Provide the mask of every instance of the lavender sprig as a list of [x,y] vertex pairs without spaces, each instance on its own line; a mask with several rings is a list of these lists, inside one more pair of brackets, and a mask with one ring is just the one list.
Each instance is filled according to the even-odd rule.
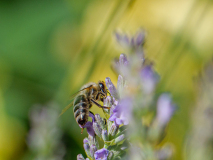
[[[144,63],[144,55],[143,46],[145,38],[145,34],[143,30],[140,30],[135,36],[131,37],[124,34],[116,33],[116,37],[119,44],[123,47],[127,49],[127,51],[131,53],[128,58],[125,54],[121,54],[119,60],[114,63],[114,67],[118,74],[117,89],[108,76],[105,80],[106,85],[110,93],[111,94],[104,99],[104,106],[110,107],[110,109],[104,109],[105,114],[107,119],[106,118],[105,124],[102,117],[98,114],[96,115],[92,122],[86,122],[94,129],[94,134],[90,134],[88,129],[88,138],[84,140],[85,150],[89,159],[103,159],[108,160],[119,159],[129,159],[160,160],[171,158],[171,154],[163,154],[165,150],[173,151],[171,146],[156,149],[156,144],[162,139],[166,126],[169,122],[175,110],[174,104],[172,102],[170,94],[163,93],[158,97],[156,93],[156,87],[159,80],[159,77],[154,70],[153,66]],[[104,142],[104,146],[101,149],[98,144],[97,137]],[[147,120],[148,115],[155,114],[152,119]],[[78,154],[78,159],[82,158],[82,156]]]
[[33,107],[30,113],[31,127],[28,137],[27,141],[28,147],[29,145],[30,152],[32,152],[34,156],[32,159],[38,160],[37,159],[43,160],[47,159],[58,160],[62,160],[65,153],[65,147],[62,143],[61,141],[62,135],[62,131],[58,128],[57,123],[58,117],[58,113],[54,104],[51,103],[46,106],[36,105]]

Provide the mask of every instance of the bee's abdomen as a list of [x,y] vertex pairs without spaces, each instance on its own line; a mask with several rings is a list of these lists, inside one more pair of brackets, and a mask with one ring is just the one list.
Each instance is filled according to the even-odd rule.
[[89,104],[88,104],[85,102],[79,102],[81,103],[74,104],[74,109],[73,107],[74,115],[74,116],[76,120],[76,122],[82,126],[83,126],[87,123],[89,114]]

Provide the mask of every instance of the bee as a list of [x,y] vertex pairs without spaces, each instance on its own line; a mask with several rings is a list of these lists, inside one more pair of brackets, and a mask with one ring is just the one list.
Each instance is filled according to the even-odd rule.
[[109,107],[103,106],[98,103],[98,101],[102,101],[103,102],[107,95],[108,91],[106,87],[105,82],[101,81],[97,82],[99,83],[90,82],[92,83],[85,84],[85,85],[81,87],[80,91],[73,95],[76,95],[73,102],[73,105],[69,105],[65,108],[62,111],[60,115],[60,116],[65,112],[72,106],[73,106],[74,117],[78,125],[82,127],[82,132],[83,130],[83,126],[88,122],[89,112],[93,114],[91,111],[89,111],[93,104],[94,104],[99,107],[105,109],[109,109]]

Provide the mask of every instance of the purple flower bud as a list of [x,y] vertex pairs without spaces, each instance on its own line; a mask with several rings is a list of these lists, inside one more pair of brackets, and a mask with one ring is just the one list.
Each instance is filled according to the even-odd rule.
[[127,66],[129,62],[128,63],[127,56],[124,54],[120,54],[119,61],[119,65],[122,66]]
[[123,134],[121,135],[116,138],[115,139],[115,143],[117,144],[121,142],[125,139],[125,135]]
[[107,149],[103,148],[104,149],[97,150],[94,155],[95,159],[96,160],[107,160],[107,159],[109,152]]
[[116,32],[115,31],[116,42],[117,40],[118,44],[120,44],[121,47],[126,48],[130,47],[131,45],[130,44],[130,40],[128,36],[127,35]]
[[89,144],[90,146],[94,144],[98,149],[99,147],[99,143],[95,135],[94,137],[89,135],[88,136]]
[[121,54],[119,58],[119,61],[115,60],[115,62],[113,64],[114,69],[120,74],[124,76],[127,76],[129,71],[129,60],[128,62],[127,58],[125,54]]
[[110,126],[109,134],[113,136],[115,136],[117,134],[119,127],[119,126],[113,123],[111,127]]
[[158,76],[157,75],[153,70],[151,66],[147,66],[143,68],[140,73],[142,81],[143,91],[147,94],[152,93],[150,92],[154,91],[156,84],[158,80]]
[[97,136],[98,135],[101,139],[102,135],[100,134],[102,134],[102,130],[100,126],[99,126],[97,122],[94,122],[93,125],[94,130]]
[[107,96],[104,100],[104,106],[111,107],[113,103],[113,99],[109,96]]
[[91,145],[90,150],[90,154],[92,158],[94,158],[94,154],[97,150],[97,147],[95,145]]
[[108,76],[105,80],[107,88],[109,89],[110,93],[115,99],[119,99],[119,97],[117,91],[117,90],[114,85],[111,81],[111,80]]
[[89,142],[88,138],[84,138],[83,143],[85,144],[89,144]]
[[90,152],[90,148],[89,144],[83,144],[84,149],[87,155],[87,156],[91,157]]
[[157,104],[157,117],[156,117],[158,122],[160,126],[165,126],[168,122],[173,114],[175,110],[175,106],[172,102],[171,98],[169,94],[162,94],[159,98]]
[[108,141],[108,135],[107,130],[102,130],[102,137],[104,141]]
[[125,84],[125,82],[124,78],[120,75],[118,77],[117,85],[117,89],[120,96],[120,98],[122,94],[123,95],[124,88]]
[[99,114],[96,114],[95,117],[96,121],[101,128],[104,129],[105,127],[105,123],[103,119],[101,118]]
[[77,160],[85,160],[82,154],[78,154],[77,156]]
[[145,32],[142,30],[141,30],[135,35],[134,40],[134,44],[137,48],[137,46],[141,46],[144,42],[145,36]]

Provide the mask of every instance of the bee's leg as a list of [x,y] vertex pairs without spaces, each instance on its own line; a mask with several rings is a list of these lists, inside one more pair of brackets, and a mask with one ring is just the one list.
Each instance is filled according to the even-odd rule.
[[97,93],[100,94],[104,97],[105,97],[106,99],[107,95],[101,91]]
[[96,98],[97,100],[100,95],[102,95],[105,99],[107,96],[107,95],[101,91],[99,91],[96,96]]
[[83,132],[84,128],[81,129],[81,135]]
[[105,109],[110,109],[110,107],[100,105],[100,104],[93,99],[91,99],[92,102],[99,107]]
[[101,91],[99,91],[96,97],[97,100],[99,96],[102,95],[104,97],[100,97],[100,100],[103,102],[105,100],[103,99],[107,97],[107,94],[106,94]]

